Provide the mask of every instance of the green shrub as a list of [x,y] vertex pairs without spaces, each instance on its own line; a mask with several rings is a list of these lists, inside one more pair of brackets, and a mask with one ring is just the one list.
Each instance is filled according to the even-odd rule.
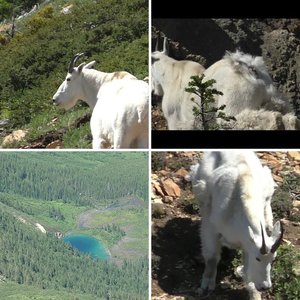
[[273,285],[271,293],[275,296],[276,299],[300,299],[300,251],[296,248],[287,245],[283,245],[278,248],[277,257],[273,265],[272,270],[272,279]]

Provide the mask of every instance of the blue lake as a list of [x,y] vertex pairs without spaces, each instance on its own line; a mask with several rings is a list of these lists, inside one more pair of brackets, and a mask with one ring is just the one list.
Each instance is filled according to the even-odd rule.
[[96,239],[92,237],[87,235],[72,234],[64,237],[64,241],[67,243],[71,244],[71,246],[75,248],[81,252],[84,253],[88,254],[95,258],[103,260],[105,260],[109,259],[109,255],[106,251],[102,244]]

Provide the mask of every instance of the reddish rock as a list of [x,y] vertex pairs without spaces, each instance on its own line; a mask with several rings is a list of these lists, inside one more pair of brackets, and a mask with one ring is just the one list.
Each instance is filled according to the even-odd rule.
[[282,184],[283,182],[283,178],[275,174],[272,174],[273,178],[277,183]]
[[170,173],[165,170],[160,170],[159,173],[160,175],[164,176],[169,175],[167,174]]
[[163,190],[165,195],[170,196],[175,198],[180,196],[181,192],[181,191],[178,185],[172,180],[168,178],[162,182],[162,190]]
[[189,172],[183,168],[180,168],[175,174],[180,176],[185,177]]
[[288,155],[289,158],[297,161],[300,161],[300,152],[296,151],[288,151],[287,155]]
[[164,196],[164,193],[161,188],[158,182],[154,182],[152,183],[155,190],[157,194],[162,195],[160,196]]
[[163,202],[166,203],[172,203],[173,199],[173,197],[169,196],[164,196],[163,198]]

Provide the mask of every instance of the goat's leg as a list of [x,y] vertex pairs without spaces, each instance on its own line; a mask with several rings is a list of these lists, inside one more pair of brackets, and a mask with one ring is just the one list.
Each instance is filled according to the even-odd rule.
[[261,294],[255,287],[253,282],[246,284],[246,287],[249,293],[249,299],[252,300],[261,300]]
[[140,136],[137,140],[137,146],[135,147],[142,149],[148,148],[148,135],[144,136]]
[[124,130],[115,130],[114,133],[114,149],[127,148],[127,149],[130,148],[130,142],[123,131]]
[[105,139],[101,138],[96,138],[94,139],[93,137],[92,146],[94,150],[103,149],[110,149],[111,147],[111,143]]
[[213,291],[215,289],[215,285],[217,270],[217,266],[220,259],[221,246],[218,235],[215,231],[211,223],[203,217],[201,228],[202,253],[205,263],[205,268],[202,279],[201,284],[200,292],[203,294]]
[[93,137],[92,146],[92,148],[95,150],[103,148],[101,147],[103,144],[103,140],[101,138],[97,138]]

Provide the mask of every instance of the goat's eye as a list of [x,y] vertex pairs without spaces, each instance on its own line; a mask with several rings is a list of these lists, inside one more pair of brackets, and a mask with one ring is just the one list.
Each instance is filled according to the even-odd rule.
[[257,257],[256,259],[259,263],[261,260],[261,259]]
[[70,81],[71,81],[71,78],[68,78],[65,80]]

